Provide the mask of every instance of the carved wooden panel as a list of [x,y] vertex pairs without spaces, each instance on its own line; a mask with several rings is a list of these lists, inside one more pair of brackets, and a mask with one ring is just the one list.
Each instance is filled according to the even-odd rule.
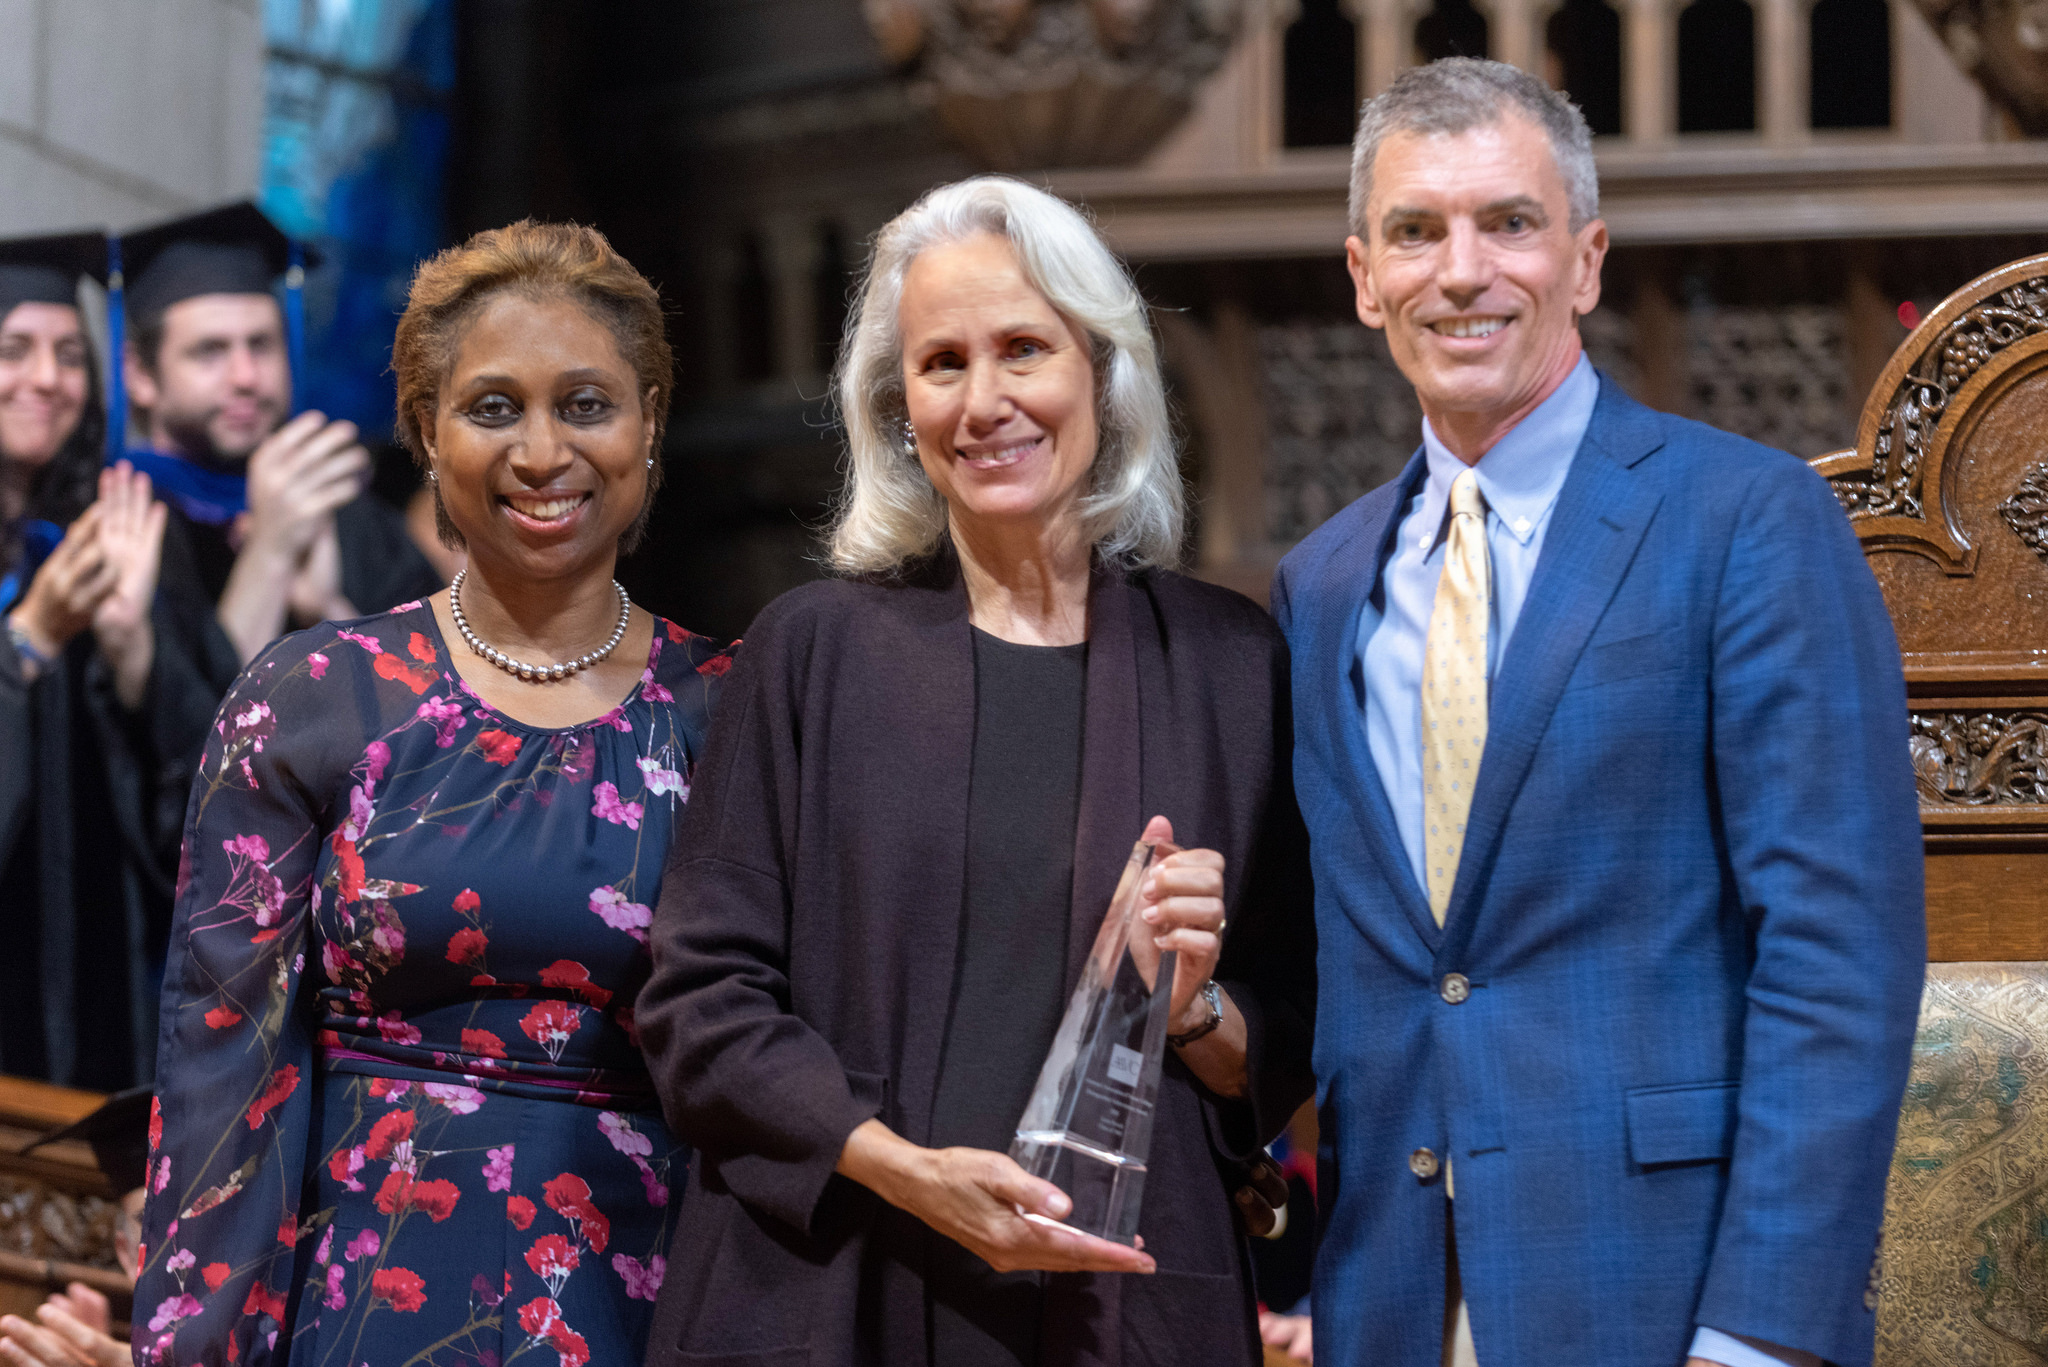
[[81,1279],[112,1298],[117,1318],[125,1319],[132,1296],[113,1249],[118,1200],[85,1144],[66,1142],[22,1152],[45,1134],[83,1117],[105,1100],[100,1095],[0,1075],[0,1313],[29,1314],[50,1290]]
[[1812,462],[1829,479],[1867,552],[1893,618],[1906,663],[1912,749],[1929,860],[1930,956],[1935,959],[2048,959],[2048,704],[2048,330],[2048,255],[2014,262],[1969,284],[1928,315],[1895,354],[1863,408],[1856,446]]

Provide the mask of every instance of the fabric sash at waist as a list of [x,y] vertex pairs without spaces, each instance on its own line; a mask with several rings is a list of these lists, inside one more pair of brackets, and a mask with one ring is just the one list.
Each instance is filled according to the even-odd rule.
[[319,1048],[319,1063],[323,1071],[415,1082],[430,1087],[462,1087],[541,1101],[554,1101],[624,1112],[659,1112],[659,1102],[650,1077],[644,1070],[588,1069],[569,1075],[541,1076],[523,1063],[475,1058],[401,1046],[378,1048],[378,1041],[338,1040],[328,1031]]

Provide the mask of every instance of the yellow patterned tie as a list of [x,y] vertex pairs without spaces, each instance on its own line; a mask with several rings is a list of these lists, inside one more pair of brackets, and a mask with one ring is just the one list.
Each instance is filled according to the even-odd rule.
[[1445,558],[1428,632],[1422,681],[1422,724],[1427,883],[1432,914],[1440,928],[1444,923],[1461,856],[1472,795],[1487,735],[1488,711],[1487,651],[1490,616],[1490,565],[1486,537],[1486,509],[1473,471],[1467,468],[1452,483],[1449,502],[1451,519]]

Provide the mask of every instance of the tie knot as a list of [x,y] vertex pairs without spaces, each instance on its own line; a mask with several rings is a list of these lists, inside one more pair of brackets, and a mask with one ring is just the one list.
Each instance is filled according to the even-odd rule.
[[1453,516],[1471,515],[1483,518],[1487,506],[1477,484],[1476,472],[1469,468],[1456,477],[1451,487],[1449,501]]

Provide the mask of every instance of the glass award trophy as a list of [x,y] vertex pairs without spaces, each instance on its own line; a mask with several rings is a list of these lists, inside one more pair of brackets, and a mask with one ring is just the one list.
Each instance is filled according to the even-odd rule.
[[1010,1156],[1027,1171],[1058,1186],[1074,1203],[1064,1223],[1028,1212],[1026,1218],[1134,1246],[1169,1014],[1176,956],[1158,949],[1153,931],[1140,917],[1140,885],[1155,859],[1174,852],[1174,846],[1139,841],[1132,852],[1011,1145]]

